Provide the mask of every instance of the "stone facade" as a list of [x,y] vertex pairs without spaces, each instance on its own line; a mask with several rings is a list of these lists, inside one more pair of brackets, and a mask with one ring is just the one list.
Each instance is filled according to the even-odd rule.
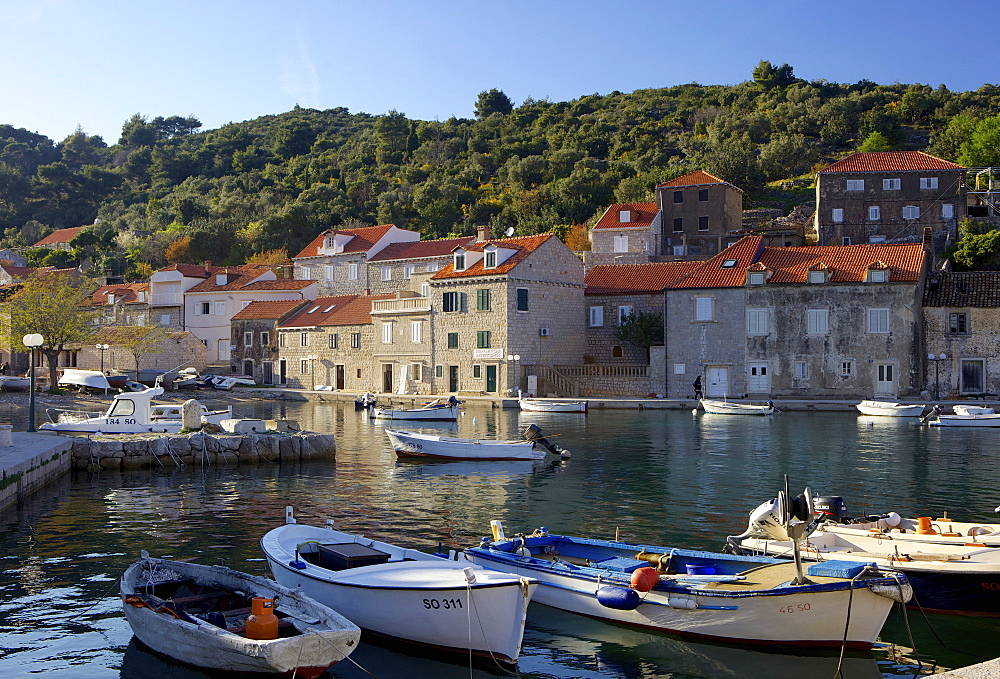
[[[692,384],[697,376],[701,375],[705,397],[740,396],[747,391],[744,367],[745,353],[744,313],[745,308],[744,291],[740,289],[718,288],[719,289],[667,290],[664,308],[666,346],[666,393],[668,398],[691,398],[694,394]],[[699,310],[710,309],[699,317]]]
[[663,231],[662,239],[663,254],[670,259],[704,259],[716,254],[731,244],[728,234],[741,229],[743,215],[742,190],[706,172],[698,170],[656,187],[656,199]]
[[586,361],[593,361],[600,364],[623,364],[646,365],[648,361],[646,348],[637,346],[627,341],[616,338],[613,334],[621,324],[621,317],[641,312],[663,314],[663,297],[662,292],[646,294],[621,294],[597,295],[587,294],[585,298],[585,316],[587,347]]

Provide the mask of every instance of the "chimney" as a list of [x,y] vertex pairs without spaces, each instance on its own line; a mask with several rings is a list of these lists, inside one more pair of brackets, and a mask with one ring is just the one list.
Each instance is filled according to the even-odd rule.
[[922,249],[926,252],[933,252],[932,232],[931,227],[925,225],[923,232]]
[[478,226],[477,229],[477,241],[481,242],[489,240],[493,237],[490,226]]

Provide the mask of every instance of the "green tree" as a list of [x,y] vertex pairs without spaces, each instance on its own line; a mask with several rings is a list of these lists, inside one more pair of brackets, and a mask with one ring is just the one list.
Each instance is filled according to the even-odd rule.
[[793,72],[793,68],[786,63],[780,66],[773,66],[770,61],[761,60],[753,72],[753,80],[759,89],[766,91],[776,88],[784,88],[796,82]]
[[861,152],[888,151],[892,150],[892,146],[886,136],[882,133],[877,131],[872,131],[859,146],[857,150]]
[[614,335],[617,339],[629,342],[646,350],[648,363],[649,357],[649,347],[656,345],[662,345],[664,341],[664,328],[663,317],[661,313],[639,311],[623,318],[619,326],[615,328]]
[[950,258],[955,265],[955,270],[978,270],[985,269],[996,270],[1000,265],[1000,231],[993,230],[986,233],[972,234],[963,237],[959,242],[948,248],[944,254],[945,258]]
[[966,141],[961,144],[958,159],[959,163],[968,167],[994,167],[1000,165],[1000,114],[983,119],[977,123]]
[[50,385],[54,388],[58,380],[57,374],[58,358],[62,351],[86,343],[92,335],[91,314],[82,304],[96,286],[88,279],[76,274],[61,272],[32,276],[10,300],[10,330],[9,347],[23,347],[22,339],[25,334],[40,333],[44,341],[40,350],[48,360]]
[[513,109],[513,102],[505,93],[500,90],[494,88],[490,90],[481,92],[477,98],[475,109],[475,114],[477,118],[482,119],[498,113],[504,115],[511,113]]

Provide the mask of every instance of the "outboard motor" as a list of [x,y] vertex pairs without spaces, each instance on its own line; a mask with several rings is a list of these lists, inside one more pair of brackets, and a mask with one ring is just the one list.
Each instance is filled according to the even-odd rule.
[[846,523],[848,518],[846,504],[842,496],[820,496],[813,499],[813,504],[815,517],[820,521],[832,521],[838,523]]
[[541,430],[536,424],[532,423],[525,428],[522,434],[524,440],[529,441],[553,454],[562,454],[566,451],[557,444],[549,442],[546,438],[541,435]]
[[460,402],[454,395],[450,395],[448,400],[447,402],[448,406],[454,406],[459,404]]

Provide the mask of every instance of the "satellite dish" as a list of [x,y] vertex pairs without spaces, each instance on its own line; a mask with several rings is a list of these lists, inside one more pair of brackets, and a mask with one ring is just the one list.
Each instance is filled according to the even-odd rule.
[[514,227],[508,227],[505,231],[504,233],[505,237],[510,237],[513,235],[514,231]]

